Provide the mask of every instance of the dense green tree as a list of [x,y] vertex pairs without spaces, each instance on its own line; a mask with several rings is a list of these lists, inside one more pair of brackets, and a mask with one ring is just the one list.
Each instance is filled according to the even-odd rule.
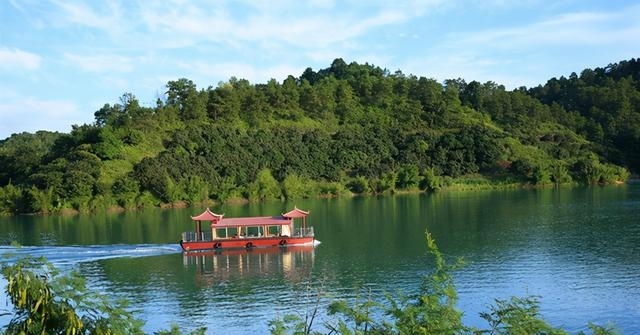
[[258,172],[255,181],[248,186],[248,191],[247,198],[251,201],[261,201],[277,199],[281,199],[281,189],[278,183],[272,175],[270,169],[263,169]]
[[401,189],[409,189],[416,188],[420,181],[419,169],[417,165],[409,164],[401,167],[397,174],[396,184],[396,188]]
[[576,161],[572,169],[574,172],[574,179],[578,180],[586,184],[595,184],[600,180],[601,176],[600,164],[596,156],[590,155],[590,156],[581,158]]
[[[284,181],[290,175],[310,180],[312,191],[303,193],[305,197],[348,194],[345,187],[356,179],[367,183],[365,192],[382,193],[406,188],[435,189],[455,184],[452,180],[480,174],[497,183],[517,181],[526,184],[571,183],[614,183],[624,180],[640,166],[640,86],[636,59],[551,79],[546,84],[529,89],[523,87],[510,91],[498,83],[448,79],[441,83],[433,79],[389,71],[367,63],[363,64],[335,59],[328,68],[315,71],[308,67],[299,77],[289,76],[281,83],[273,79],[261,85],[233,77],[214,88],[200,89],[190,80],[183,78],[166,83],[167,90],[154,107],[143,107],[132,93],[124,93],[116,104],[106,104],[96,112],[94,124],[74,125],[68,134],[42,132],[15,134],[0,143],[0,187],[11,185],[19,196],[1,206],[1,212],[54,211],[72,207],[97,208],[117,204],[133,208],[141,203],[176,202],[194,203],[213,199],[222,201],[250,195],[253,200],[288,197]],[[255,194],[257,177],[266,168],[281,190],[265,197]]]
[[292,200],[312,197],[314,195],[312,193],[315,189],[309,186],[313,184],[311,180],[301,177],[294,173],[293,173],[286,176],[282,184],[282,189],[284,195],[287,200]]
[[182,119],[186,121],[203,121],[207,116],[206,104],[208,96],[205,92],[197,90],[196,86],[192,81],[185,78],[182,78],[176,81],[169,81],[167,84],[166,101],[168,105],[176,106],[179,110]]
[[575,73],[568,78],[563,77],[549,79],[546,84],[530,89],[528,93],[545,104],[556,106],[552,114],[555,120],[584,135],[590,140],[601,146],[600,154],[608,160],[618,164],[627,166],[633,171],[637,172],[640,168],[637,156],[637,150],[638,138],[635,134],[640,127],[640,79],[638,73],[638,59],[633,59],[612,64],[602,68],[584,69],[578,77]]
[[117,198],[118,204],[124,208],[130,208],[134,207],[135,199],[138,195],[140,190],[138,189],[140,188],[138,183],[135,179],[128,175],[127,176],[120,178],[114,182],[111,189],[112,193]]
[[39,131],[34,134],[27,133],[15,134],[5,140],[0,141],[0,181],[0,185],[5,185],[9,183],[17,184],[28,183],[28,176],[33,173],[41,163],[42,159],[48,154],[55,142],[62,134],[43,131]]
[[7,185],[0,188],[0,214],[7,215],[12,215],[17,214],[22,212],[24,206],[23,201],[23,196],[22,192],[20,188],[10,183]]
[[383,175],[379,177],[373,178],[368,182],[370,188],[373,193],[377,194],[381,194],[389,192],[394,192],[397,178],[397,173],[393,172],[388,172],[383,174]]
[[422,173],[422,179],[419,185],[421,189],[432,192],[437,191],[442,187],[442,183],[440,177],[436,174],[435,169],[431,168],[427,168]]
[[22,196],[24,207],[22,212],[33,213],[42,213],[47,214],[53,212],[59,204],[55,195],[52,188],[41,190],[34,186],[33,186],[28,189],[23,189]]
[[85,172],[81,171],[77,171],[73,170],[75,171],[70,171],[64,174],[63,175],[65,195],[71,198],[80,197],[84,197],[88,198],[92,196],[95,180],[91,175]]
[[370,189],[368,179],[363,176],[356,176],[356,177],[349,181],[347,184],[348,189],[353,193],[357,194],[361,194],[368,193]]
[[108,125],[117,126],[121,125],[123,122],[124,113],[123,109],[121,105],[111,105],[107,103],[100,109],[94,113],[95,120],[95,124],[100,127]]
[[112,126],[108,125],[104,126],[100,132],[100,140],[94,147],[94,151],[97,156],[102,159],[115,159],[120,157],[121,152],[124,148],[124,143],[115,129]]

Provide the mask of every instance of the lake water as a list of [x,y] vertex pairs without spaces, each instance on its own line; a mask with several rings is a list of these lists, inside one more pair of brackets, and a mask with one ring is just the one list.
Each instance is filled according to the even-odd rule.
[[[335,298],[362,299],[364,294],[382,302],[385,293],[414,293],[432,268],[432,260],[427,254],[424,233],[428,228],[448,260],[464,258],[466,265],[454,273],[465,324],[488,327],[478,315],[497,299],[531,295],[539,296],[542,314],[550,323],[574,333],[584,329],[589,321],[601,324],[611,322],[626,335],[640,333],[640,184],[631,183],[623,186],[522,190],[479,191],[344,199],[309,200],[286,203],[218,207],[211,209],[228,217],[280,214],[295,206],[312,212],[307,222],[314,227],[320,244],[312,248],[201,255],[197,257],[183,256],[177,243],[183,230],[194,229],[189,216],[199,214],[204,208],[195,208],[67,217],[22,216],[15,218],[0,218],[0,252],[6,256],[43,255],[60,268],[75,268],[88,278],[90,288],[118,297],[127,297],[137,316],[146,321],[145,330],[150,333],[177,324],[186,331],[205,325],[211,334],[222,331],[232,334],[268,333],[268,321],[285,314],[306,312],[314,307],[317,295],[321,292],[320,307]],[[16,249],[5,245],[15,240],[25,247]]]

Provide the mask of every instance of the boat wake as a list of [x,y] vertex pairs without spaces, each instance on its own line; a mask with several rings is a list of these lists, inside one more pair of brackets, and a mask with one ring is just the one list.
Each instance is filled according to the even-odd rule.
[[104,259],[128,257],[144,257],[176,253],[181,252],[180,246],[173,244],[146,244],[126,245],[101,245],[79,246],[28,246],[20,247],[0,246],[0,260],[6,262],[10,262],[27,257],[44,257],[50,262],[55,265],[67,265],[85,262],[90,262]]

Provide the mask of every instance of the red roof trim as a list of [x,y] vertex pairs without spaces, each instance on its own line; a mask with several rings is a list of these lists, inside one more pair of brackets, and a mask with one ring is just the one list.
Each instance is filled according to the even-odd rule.
[[196,216],[191,216],[192,220],[197,221],[217,221],[223,218],[224,214],[217,214],[213,212],[208,208],[204,211],[204,212]]
[[303,211],[294,206],[294,209],[279,216],[248,217],[228,218],[223,218],[224,214],[217,214],[213,212],[208,208],[202,213],[196,216],[190,217],[195,221],[209,221],[216,225],[216,227],[221,228],[229,227],[250,226],[277,225],[287,225],[292,224],[292,219],[299,218],[303,218],[310,214],[308,211]]
[[215,224],[216,228],[254,226],[287,225],[291,224],[291,220],[280,216],[273,216],[269,217],[249,217],[229,218],[225,218],[221,220]]
[[294,207],[294,209],[286,213],[283,213],[282,216],[288,218],[302,218],[307,216],[311,212],[301,210],[296,207]]

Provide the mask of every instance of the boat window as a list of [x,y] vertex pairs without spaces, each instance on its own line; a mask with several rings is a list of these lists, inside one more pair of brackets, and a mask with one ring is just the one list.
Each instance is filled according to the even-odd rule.
[[279,235],[279,226],[269,226],[267,227],[268,235]]
[[228,228],[228,235],[229,233],[228,237],[237,237],[238,235],[238,233],[237,228],[233,227],[235,228]]
[[255,236],[260,236],[260,231],[259,227],[247,227],[246,230],[246,235],[248,236],[257,237]]
[[227,229],[223,228],[221,228],[216,230],[217,237],[224,238],[228,237],[227,236]]

